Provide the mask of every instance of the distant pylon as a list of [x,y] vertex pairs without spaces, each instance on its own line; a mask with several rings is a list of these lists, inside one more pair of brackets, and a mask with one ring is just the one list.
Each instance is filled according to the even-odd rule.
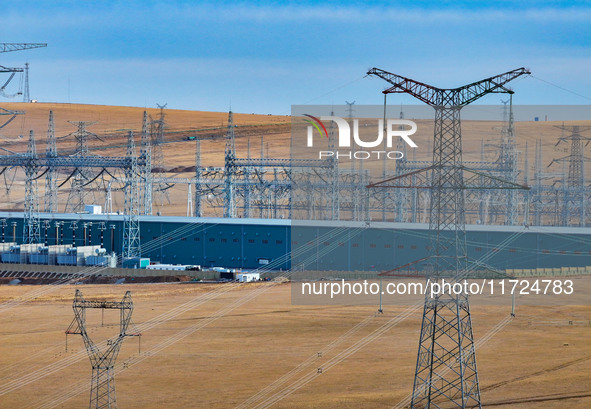
[[[251,179],[252,169],[249,165],[244,168],[244,179],[246,183],[243,188],[243,218],[250,218],[251,202],[251,196],[252,190]],[[250,136],[247,141],[247,158],[250,162],[251,157],[250,140]]]
[[151,121],[151,163],[155,178],[159,181],[153,184],[153,192],[152,201],[156,200],[157,206],[164,206],[164,202],[170,205],[170,199],[168,191],[169,185],[161,181],[164,177],[165,166],[164,155],[162,147],[165,140],[165,132],[166,126],[164,109],[166,108],[167,104],[161,105],[156,104],[160,110],[159,119]]
[[562,184],[562,191],[563,197],[561,221],[559,224],[566,226],[571,225],[581,226],[586,226],[587,208],[587,197],[588,193],[585,184],[585,174],[584,170],[585,162],[591,160],[585,156],[584,152],[585,146],[591,142],[591,137],[581,135],[581,133],[590,129],[591,127],[571,126],[562,125],[557,128],[569,132],[570,135],[560,137],[556,145],[557,146],[563,143],[570,143],[570,151],[568,156],[553,160],[551,165],[556,162],[561,162],[565,165],[568,164],[568,174],[565,181]]
[[125,169],[125,173],[126,185],[124,189],[124,218],[123,241],[123,260],[141,257],[140,236],[139,205],[139,191],[138,160],[136,153],[133,131],[129,131],[128,136],[127,153],[126,157],[130,160],[130,166]]
[[[53,166],[49,166],[46,173],[45,190],[45,212],[49,213],[53,213],[57,212],[58,203],[58,199],[57,192],[58,194],[57,179],[57,169]],[[58,157],[56,143],[53,111],[50,111],[49,116],[49,120],[46,143],[46,157],[51,158]]]
[[26,177],[25,186],[24,219],[23,228],[23,243],[28,244],[40,243],[40,228],[39,205],[37,177],[39,167],[37,163],[38,156],[37,156],[34,133],[31,129],[29,135],[29,140],[27,152],[27,157],[25,167],[25,173]]
[[[516,144],[514,128],[514,119],[512,105],[512,93],[509,96],[509,111],[507,116],[506,107],[506,103],[502,101],[504,104],[504,120],[507,126],[503,128],[503,134],[498,162],[499,169],[504,179],[512,183],[517,183],[518,175],[517,162],[518,164],[518,153],[516,148]],[[517,218],[517,195],[514,189],[504,191],[506,198],[505,225],[515,225]]]
[[[121,302],[93,300],[85,300],[80,290],[76,290],[75,297],[73,303],[74,319],[66,331],[66,335],[71,334],[78,334],[82,336],[92,367],[92,373],[89,409],[116,409],[117,405],[115,391],[114,366],[124,339],[130,336],[140,336],[141,334],[129,332],[133,307],[130,290],[126,292]],[[87,308],[100,309],[120,309],[120,324],[118,336],[106,340],[106,349],[101,350],[92,340],[86,330],[86,312]]]
[[194,213],[195,217],[202,217],[201,194],[202,196],[201,187],[201,183],[200,181],[202,176],[201,163],[201,142],[199,136],[197,136],[196,139],[195,167],[195,179],[196,181],[195,186]]
[[[330,204],[330,216],[331,220],[340,220],[339,176],[339,165],[337,157],[331,157],[327,159],[330,163],[329,172]],[[333,122],[331,122],[328,138],[328,151],[334,151],[336,139],[336,130]],[[347,102],[350,110],[349,115],[349,121],[352,121],[352,105],[356,102],[354,101],[351,103]],[[331,117],[335,113],[331,112]]]
[[[530,194],[530,190],[526,190],[523,195],[525,203],[523,207],[524,211],[524,215],[523,217],[524,221],[524,225],[528,226],[530,223],[530,202],[531,198]],[[524,160],[524,166],[523,179],[522,183],[527,186],[529,186],[529,166],[528,149],[528,145],[527,140],[525,145]]]
[[538,226],[542,224],[542,219],[543,205],[542,201],[543,189],[542,181],[543,177],[542,168],[542,146],[541,139],[537,139],[535,146],[534,169],[534,188],[532,193],[534,206],[534,225]]
[[[394,192],[396,204],[395,209],[396,213],[395,220],[397,222],[402,222],[406,221],[407,196],[408,194],[407,189],[398,189]],[[397,146],[398,151],[403,153],[404,156],[400,159],[395,161],[395,175],[401,176],[406,173],[406,168],[405,168],[407,160],[406,156],[407,154],[407,145],[402,138],[399,138]],[[384,154],[383,165],[383,172],[382,170],[383,179],[387,178],[386,171],[386,157]],[[388,197],[388,193],[384,188],[384,208],[383,221],[385,221],[385,217],[386,201]],[[401,107],[401,110],[399,116],[400,119],[404,119],[404,114]],[[384,128],[386,125],[386,120],[384,120]],[[386,144],[386,140],[384,140],[384,144]],[[384,149],[386,149],[385,145]]]
[[235,188],[235,171],[236,173],[235,164],[236,155],[235,146],[235,137],[233,117],[232,111],[230,109],[228,116],[228,121],[225,145],[225,165],[224,206],[224,217],[231,218],[236,217]]
[[148,116],[146,110],[143,114],[140,148],[140,157],[143,157],[144,161],[143,165],[141,167],[141,198],[142,200],[140,213],[144,215],[152,215],[152,198],[153,190],[152,163],[152,146],[148,123]]

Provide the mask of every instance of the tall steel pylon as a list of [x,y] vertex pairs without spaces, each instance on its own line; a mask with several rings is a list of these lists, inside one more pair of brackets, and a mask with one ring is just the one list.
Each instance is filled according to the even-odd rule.
[[581,135],[581,133],[590,129],[591,127],[571,126],[562,126],[557,127],[562,130],[569,132],[570,135],[560,137],[555,146],[565,143],[570,143],[570,151],[568,156],[553,160],[550,165],[556,162],[561,163],[568,162],[568,174],[565,182],[562,187],[563,198],[561,220],[561,224],[565,226],[572,225],[585,226],[587,214],[587,197],[588,193],[585,184],[585,175],[584,168],[585,162],[591,160],[584,155],[584,147],[591,141],[591,137]]
[[[73,303],[74,319],[66,331],[66,335],[71,334],[78,334],[82,336],[92,367],[91,387],[89,409],[116,409],[117,405],[116,400],[114,376],[114,366],[124,339],[130,336],[139,336],[140,334],[128,332],[133,311],[133,302],[131,298],[131,292],[127,290],[121,302],[109,301],[85,300],[80,290],[76,290]],[[104,309],[120,309],[120,324],[118,336],[107,340],[105,350],[101,351],[88,335],[86,327],[86,312],[87,308]]]
[[126,185],[124,188],[124,220],[123,243],[123,259],[137,258],[141,256],[140,236],[139,205],[139,193],[138,160],[136,154],[135,144],[133,132],[129,131],[128,136],[127,153],[126,157],[130,162],[130,166],[125,169],[125,175]]
[[159,181],[153,185],[154,191],[152,195],[152,201],[157,198],[157,206],[164,206],[164,202],[170,205],[170,199],[168,189],[170,186],[160,181],[164,178],[165,168],[164,154],[162,148],[165,141],[165,133],[166,125],[164,109],[166,108],[167,104],[161,105],[156,104],[160,110],[159,119],[151,121],[151,163],[156,179]]
[[29,139],[26,157],[26,162],[24,167],[26,176],[25,187],[24,219],[23,230],[23,243],[26,244],[40,243],[40,228],[39,205],[37,176],[39,168],[37,162],[37,156],[34,132],[31,130],[29,134]]
[[236,156],[235,143],[235,137],[233,117],[232,111],[230,109],[228,116],[228,122],[225,143],[225,170],[224,199],[224,217],[231,218],[236,217],[235,188],[235,174],[236,170],[235,163]]
[[543,190],[542,179],[543,181],[542,164],[542,148],[541,139],[537,139],[535,146],[534,169],[534,187],[532,195],[533,199],[534,209],[534,225],[538,226],[542,224],[542,220],[543,202],[542,203]]
[[[528,227],[530,223],[530,203],[531,199],[530,190],[523,192],[524,203],[523,208],[523,224]],[[522,183],[527,186],[529,185],[529,165],[528,148],[528,144],[526,140],[524,155],[524,167]]]
[[[355,221],[359,220],[360,208],[360,190],[356,189],[357,185],[354,182],[361,178],[362,172],[363,161],[359,161],[359,172],[355,173],[355,167],[356,161],[352,159],[350,165],[350,177],[354,180],[353,187],[349,192],[350,196],[346,199],[351,201],[351,220]],[[354,105],[356,101],[351,102],[345,101],[347,108],[347,120],[351,129],[353,129],[354,122],[354,111],[355,113]],[[334,149],[334,140],[332,143],[329,135],[329,143],[333,144],[327,149],[331,150]],[[333,122],[331,122],[331,133],[333,133],[335,127]]]
[[[398,189],[395,193],[396,210],[395,222],[401,222],[406,221],[406,214],[407,192],[405,189]],[[400,159],[395,161],[395,174],[398,176],[402,176],[405,172],[405,167],[407,160],[407,145],[402,138],[400,138],[397,145],[397,150],[403,153],[403,157]],[[385,165],[383,165],[383,179],[386,179],[386,174]],[[401,110],[399,116],[400,119],[404,119],[404,114],[401,107]],[[385,212],[386,206],[384,202],[384,215],[383,219],[385,222]],[[384,126],[386,126],[386,120],[384,116]],[[384,200],[386,200],[387,195],[384,195]],[[385,164],[385,155],[383,161]],[[385,188],[383,192],[387,192]],[[386,143],[385,139],[384,143]]]
[[[45,212],[50,213],[55,213],[58,209],[58,199],[57,192],[58,194],[57,179],[57,169],[52,166],[47,169],[45,181]],[[58,156],[56,143],[53,111],[49,111],[49,119],[46,143],[46,157],[50,158],[54,158]]]
[[195,217],[202,217],[202,211],[201,198],[202,194],[201,190],[201,185],[200,181],[202,176],[201,161],[201,141],[199,137],[196,137],[196,142],[195,165],[195,181],[194,213]]
[[[431,262],[433,266],[431,281],[437,281],[447,274],[458,280],[465,274],[467,265],[465,222],[464,189],[469,188],[476,181],[480,183],[484,175],[463,167],[460,112],[463,107],[490,93],[501,93],[512,92],[503,86],[517,77],[530,72],[522,68],[453,89],[441,89],[375,68],[367,73],[380,77],[393,85],[382,93],[407,93],[433,107],[435,111],[433,162],[423,173],[430,173],[430,184],[431,193],[430,210]],[[411,408],[481,408],[480,393],[468,294],[445,294],[434,296],[426,294],[411,404]],[[484,182],[486,188],[515,188],[514,184],[494,178],[487,178]],[[417,172],[393,179],[414,177]],[[470,174],[477,176],[465,180],[465,176]],[[381,187],[379,183],[371,187]]]
[[[328,170],[329,174],[330,192],[330,220],[338,220],[340,219],[339,176],[339,172],[338,159],[334,157],[330,157],[328,160],[330,164]],[[336,133],[336,128],[333,121],[329,127],[328,144],[328,151],[335,151]],[[352,103],[346,102],[349,107],[349,121],[352,121],[353,115],[353,110],[352,106],[355,102],[354,100]],[[331,117],[335,113],[331,111]]]
[[[516,145],[514,126],[514,119],[512,105],[512,94],[510,94],[508,102],[510,107],[507,115],[504,111],[504,121],[507,123],[502,132],[502,139],[500,149],[500,154],[497,162],[500,170],[505,180],[516,184],[518,180],[518,155]],[[517,220],[517,191],[510,189],[505,192],[505,204],[506,208],[505,221],[505,225],[515,225]],[[505,105],[506,111],[506,102],[502,101]]]
[[141,206],[140,213],[144,215],[152,215],[152,193],[153,188],[152,165],[152,147],[148,123],[148,116],[145,110],[143,114],[140,149],[140,155],[144,160],[140,170],[141,170]]
[[[250,218],[251,210],[251,202],[252,198],[253,188],[250,183],[253,171],[252,167],[248,166],[244,168],[244,180],[248,182],[243,188],[243,218]],[[250,137],[248,137],[247,144],[247,160],[250,161],[251,159],[250,141]]]

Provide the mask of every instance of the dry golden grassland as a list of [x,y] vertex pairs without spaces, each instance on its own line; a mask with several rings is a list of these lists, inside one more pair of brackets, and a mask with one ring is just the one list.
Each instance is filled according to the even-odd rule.
[[[303,363],[301,370],[272,392],[279,392],[309,375],[310,381],[275,404],[273,408],[322,409],[345,408],[389,409],[411,393],[420,325],[421,308],[341,362],[318,374],[318,367],[329,368],[327,363],[404,311],[404,306],[386,306],[384,315],[375,315],[376,306],[295,306],[291,304],[289,283],[281,284],[260,283],[240,285],[203,304],[143,333],[141,344],[144,360],[127,368],[116,376],[118,407],[123,409],[198,408],[233,408]],[[579,278],[577,282],[584,290],[570,305],[548,307],[518,306],[516,319],[476,351],[484,407],[529,408],[589,408],[591,404],[591,310],[588,300],[590,278]],[[0,388],[57,365],[84,348],[81,337],[73,334],[68,337],[69,353],[65,353],[65,330],[73,319],[71,304],[76,286],[61,286],[34,300],[0,312]],[[142,285],[93,285],[79,286],[86,298],[119,300],[126,290],[131,290],[135,306],[133,320],[138,325],[192,299],[229,287],[199,284],[146,284]],[[79,360],[62,369],[0,396],[0,408],[38,408],[50,396],[58,396],[81,384],[85,391],[55,407],[82,408],[88,405],[88,385],[92,368],[84,353]],[[482,306],[475,304],[472,309],[474,334],[477,341],[510,313],[510,305]],[[101,327],[99,312],[88,313],[89,334],[98,341],[117,332],[118,314],[105,313],[105,327]],[[156,354],[148,354],[154,347],[185,328],[208,324]],[[1,286],[0,304],[22,296],[41,287]],[[118,362],[130,361],[139,355],[137,338],[125,340]],[[210,322],[223,309],[263,288],[267,289],[256,297]],[[348,331],[367,318],[365,325],[347,336]],[[341,337],[341,342],[328,352],[327,345]]]

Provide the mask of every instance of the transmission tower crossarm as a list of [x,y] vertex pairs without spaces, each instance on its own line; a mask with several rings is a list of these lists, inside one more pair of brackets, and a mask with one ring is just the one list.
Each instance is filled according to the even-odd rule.
[[0,53],[30,49],[47,47],[47,43],[0,43]]
[[523,67],[510,71],[457,88],[452,91],[459,96],[457,103],[457,105],[467,105],[487,94],[492,93],[513,93],[513,91],[503,86],[521,75],[530,74],[530,71]]
[[429,105],[433,105],[432,100],[433,102],[435,96],[443,90],[411,79],[376,68],[372,68],[367,73],[367,75],[375,75],[394,85],[383,92],[384,94],[395,93],[408,93]]
[[407,93],[427,104],[431,106],[463,106],[471,103],[483,96],[490,93],[512,93],[512,91],[503,86],[519,76],[530,73],[526,68],[520,68],[491,77],[454,89],[445,89],[434,87],[430,85],[376,68],[371,68],[366,75],[374,75],[379,77],[393,85],[382,92],[385,94],[392,93]]

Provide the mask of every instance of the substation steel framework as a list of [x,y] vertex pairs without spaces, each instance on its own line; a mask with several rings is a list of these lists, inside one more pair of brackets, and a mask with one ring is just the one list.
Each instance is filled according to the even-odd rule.
[[59,168],[80,169],[96,168],[100,169],[115,168],[122,169],[124,173],[125,184],[124,189],[124,206],[123,259],[136,258],[141,256],[139,223],[140,201],[140,182],[139,171],[145,162],[145,157],[140,155],[139,159],[136,155],[133,132],[128,132],[127,156],[121,157],[80,156],[76,155],[66,156],[57,156],[56,150],[44,157],[38,156],[35,147],[35,139],[33,131],[30,131],[28,148],[27,153],[23,154],[0,155],[0,167],[23,167],[26,176],[25,189],[23,243],[40,243],[40,233],[39,196],[37,190],[37,181],[40,176],[39,172],[43,169],[49,172]]
[[[109,301],[85,300],[80,290],[76,290],[73,303],[74,319],[66,331],[66,335],[71,334],[78,334],[82,336],[92,367],[92,372],[89,409],[117,409],[116,401],[114,371],[114,366],[124,339],[130,336],[141,336],[141,334],[128,332],[133,311],[133,302],[131,298],[131,292],[127,290],[121,302]],[[102,350],[95,344],[87,333],[86,324],[86,312],[87,308],[102,309],[120,309],[120,324],[118,336],[106,340],[106,349]]]
[[[445,275],[451,275],[457,281],[467,272],[467,254],[465,232],[465,189],[518,189],[522,186],[466,168],[462,162],[462,147],[460,113],[463,107],[490,93],[512,93],[504,84],[530,71],[521,68],[453,89],[441,89],[373,67],[367,74],[380,77],[393,85],[382,93],[407,93],[435,108],[435,120],[432,165],[424,169],[369,185],[368,187],[423,187],[431,190],[429,231],[431,240],[429,260],[432,264],[431,281],[438,281]],[[468,295],[464,294],[455,295],[447,294],[432,296],[426,293],[411,404],[411,408],[482,408]],[[416,178],[427,173],[431,175],[429,179]]]
[[[293,199],[293,191],[298,184],[296,180],[298,174],[316,174],[320,171],[327,170],[330,180],[325,186],[329,191],[331,215],[338,214],[338,200],[334,179],[338,171],[338,163],[333,160],[282,158],[269,158],[261,156],[261,158],[243,158],[237,157],[235,139],[235,128],[232,111],[229,111],[227,130],[225,138],[225,147],[223,177],[223,183],[217,183],[220,188],[223,184],[223,215],[227,218],[233,218],[238,216],[239,203],[238,198],[242,197],[243,217],[251,217],[252,213],[253,202],[258,201],[258,206],[262,213],[264,206],[263,191],[267,192],[274,198],[268,200],[271,208],[268,218],[277,218],[279,206],[277,198],[283,198],[288,202],[282,206],[287,208],[287,217],[291,220],[295,205]],[[200,146],[199,141],[196,146],[195,177],[196,195],[203,191],[203,184],[202,179],[207,169],[201,168],[200,157]],[[200,198],[195,197],[195,215],[201,208]],[[272,174],[272,179],[265,178],[266,173]]]

